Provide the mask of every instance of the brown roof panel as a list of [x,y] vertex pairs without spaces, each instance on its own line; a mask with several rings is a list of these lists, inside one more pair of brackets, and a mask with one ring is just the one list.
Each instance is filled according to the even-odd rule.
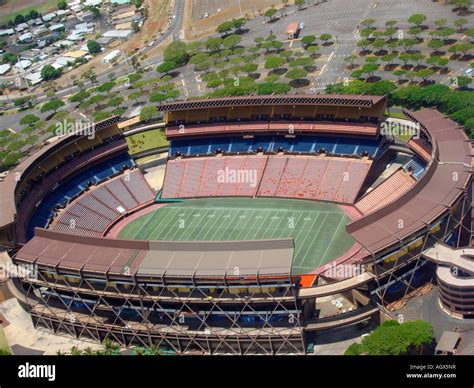
[[[407,112],[409,116],[416,120],[425,128],[433,146],[433,151],[438,158],[429,164],[424,176],[404,195],[386,206],[348,225],[348,230],[358,242],[370,251],[374,253],[395,243],[400,239],[404,238],[438,218],[451,206],[464,191],[471,179],[471,148],[463,129],[458,125],[438,112],[432,109],[425,109],[418,112]],[[403,220],[403,228],[399,228],[399,220]]]

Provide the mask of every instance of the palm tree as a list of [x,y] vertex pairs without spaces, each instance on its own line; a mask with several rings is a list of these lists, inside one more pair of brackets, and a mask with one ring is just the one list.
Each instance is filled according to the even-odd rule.
[[102,354],[107,356],[114,355],[118,354],[119,350],[119,345],[108,338],[107,338],[103,341],[102,346],[103,344]]

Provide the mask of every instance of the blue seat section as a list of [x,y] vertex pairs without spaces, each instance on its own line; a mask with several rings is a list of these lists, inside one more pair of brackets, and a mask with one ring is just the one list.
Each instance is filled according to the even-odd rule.
[[257,135],[252,138],[246,139],[242,137],[236,136],[190,139],[171,140],[170,155],[175,155],[179,153],[183,155],[202,155],[213,154],[219,149],[224,152],[235,153],[255,152],[260,148],[265,152],[277,152],[280,147],[287,152],[304,153],[319,152],[320,149],[325,149],[327,153],[343,155],[363,155],[366,151],[372,158],[376,156],[380,146],[381,138],[373,139],[368,139],[353,137],[335,137],[320,135],[300,135],[293,138],[289,138],[279,135],[272,136],[268,135]]
[[420,157],[416,156],[408,162],[403,166],[404,171],[409,171],[411,170],[415,179],[418,180],[421,176],[425,170],[426,166],[426,164]]
[[27,235],[30,240],[34,236],[34,227],[45,227],[49,219],[54,216],[54,208],[58,205],[62,206],[68,203],[73,198],[85,190],[89,183],[96,184],[106,179],[122,170],[123,166],[132,167],[136,164],[127,153],[122,153],[81,172],[65,182],[63,182],[46,197],[34,211],[27,229]]

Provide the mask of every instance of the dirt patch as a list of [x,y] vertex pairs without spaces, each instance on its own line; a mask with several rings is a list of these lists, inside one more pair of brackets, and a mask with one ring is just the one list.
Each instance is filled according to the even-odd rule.
[[[274,4],[277,9],[283,8],[281,4],[274,0],[260,0],[256,2],[253,0],[210,0],[206,1],[198,0],[187,0],[186,3],[184,19],[184,32],[186,40],[192,40],[199,39],[208,35],[215,33],[216,27],[220,24],[233,18],[245,17],[249,19],[261,15]],[[202,16],[206,13],[210,14],[206,19]]]
[[57,9],[57,0],[0,0],[0,23],[5,23],[19,14],[25,14],[32,10],[35,10],[41,13],[44,13],[48,11]]
[[144,25],[139,33],[134,35],[125,43],[124,48],[127,52],[138,48],[141,49],[148,43],[159,37],[159,34],[168,26],[168,17],[172,15],[173,4],[175,0],[148,0],[148,5],[147,16]]

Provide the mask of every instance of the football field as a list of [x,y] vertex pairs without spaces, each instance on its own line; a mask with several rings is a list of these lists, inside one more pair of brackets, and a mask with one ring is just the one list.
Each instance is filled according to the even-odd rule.
[[340,208],[335,204],[299,200],[252,198],[214,198],[210,199],[194,199],[179,203],[172,203],[140,217],[125,225],[118,236],[125,239],[188,241],[258,240],[263,239],[294,238],[295,246],[292,271],[295,275],[309,272],[342,255],[355,243],[352,237],[346,233],[345,226],[350,220]]

